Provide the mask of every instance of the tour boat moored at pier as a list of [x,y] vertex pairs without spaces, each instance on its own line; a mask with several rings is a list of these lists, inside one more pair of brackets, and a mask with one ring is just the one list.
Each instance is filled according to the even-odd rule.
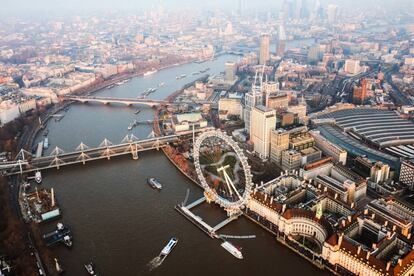
[[226,241],[224,242],[220,245],[235,257],[239,259],[243,259],[243,256],[240,250],[232,244],[229,242]]

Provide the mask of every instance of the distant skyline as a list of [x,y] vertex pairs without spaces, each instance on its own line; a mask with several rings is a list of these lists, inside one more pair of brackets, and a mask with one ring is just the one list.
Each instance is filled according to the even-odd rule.
[[[7,15],[34,15],[32,16],[45,15],[79,13],[100,12],[117,10],[126,11],[138,11],[147,10],[156,5],[162,2],[166,9],[179,9],[183,8],[206,9],[213,9],[236,10],[238,6],[239,0],[210,0],[206,1],[192,0],[157,0],[151,1],[137,0],[133,1],[129,0],[6,0],[6,3],[2,3],[2,7],[0,14]],[[322,5],[326,5],[331,3],[346,7],[358,7],[362,6],[369,7],[377,7],[382,4],[394,7],[404,6],[409,4],[414,5],[412,0],[395,0],[391,1],[383,0],[321,0]],[[243,5],[243,9],[251,11],[273,11],[281,6],[284,0],[242,0]],[[315,0],[301,0],[312,5]]]

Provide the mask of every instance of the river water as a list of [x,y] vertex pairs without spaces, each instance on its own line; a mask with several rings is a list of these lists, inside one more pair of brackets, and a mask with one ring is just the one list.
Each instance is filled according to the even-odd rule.
[[[61,220],[72,229],[74,237],[74,247],[69,250],[62,246],[58,246],[52,249],[66,270],[66,275],[87,275],[83,265],[91,260],[96,264],[99,275],[257,275],[261,274],[286,275],[315,275],[326,274],[275,241],[273,237],[261,228],[243,217],[223,228],[219,233],[235,235],[258,235],[255,239],[233,241],[243,248],[244,261],[236,259],[221,247],[219,242],[210,238],[174,210],[174,206],[184,200],[187,189],[190,190],[190,201],[199,198],[202,194],[201,189],[184,177],[168,160],[161,152],[153,151],[140,154],[140,159],[135,161],[129,156],[115,158],[48,171],[43,172],[45,187],[54,187],[57,199],[63,214]],[[145,109],[138,115],[134,114],[136,107],[73,104],[59,123],[52,120],[48,123],[50,148],[46,151],[47,155],[56,145],[68,152],[74,149],[82,142],[92,147],[97,146],[105,137],[115,143],[119,143],[125,135],[132,132],[137,137],[144,138],[151,132],[151,126],[140,126],[128,132],[127,127],[135,119],[151,119],[153,114],[151,109]],[[150,87],[155,87],[162,82],[166,85],[150,96],[156,99],[162,99],[197,77],[190,74],[210,66],[210,75],[223,71],[225,60],[237,60],[238,57],[226,55],[202,64],[189,64],[163,70],[149,77],[138,77],[123,85],[97,92],[97,96],[135,97]],[[224,211],[216,206],[205,203],[194,210],[209,223],[214,225],[225,217]],[[179,238],[178,245],[160,267],[151,267],[150,263],[172,236]],[[146,183],[147,177],[156,176],[163,185],[162,191],[153,190]],[[54,228],[56,221],[41,226],[44,232]],[[187,78],[180,80],[174,78],[182,74],[188,74]]]

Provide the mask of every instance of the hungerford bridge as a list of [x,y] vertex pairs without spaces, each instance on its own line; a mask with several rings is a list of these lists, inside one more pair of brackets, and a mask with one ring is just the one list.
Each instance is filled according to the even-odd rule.
[[80,96],[67,96],[63,98],[64,100],[75,101],[83,103],[92,103],[115,104],[123,104],[128,106],[135,105],[146,105],[152,107],[163,105],[170,105],[191,104],[195,103],[198,104],[211,104],[214,102],[208,101],[191,101],[175,102],[171,102],[163,100],[148,99],[140,98],[135,99],[127,98],[122,98],[102,97]]
[[47,156],[35,158],[28,152],[22,149],[16,157],[14,161],[2,163],[0,164],[0,168],[3,172],[3,174],[10,175],[20,174],[54,168],[59,169],[60,167],[75,164],[84,164],[90,161],[102,159],[109,159],[112,157],[131,154],[133,159],[137,161],[139,152],[163,148],[169,144],[179,141],[180,137],[179,135],[173,135],[148,138],[144,140],[140,140],[132,134],[126,136],[121,142],[120,144],[112,144],[106,137],[99,146],[95,148],[91,148],[82,143],[72,152],[65,152],[61,149],[57,147]]

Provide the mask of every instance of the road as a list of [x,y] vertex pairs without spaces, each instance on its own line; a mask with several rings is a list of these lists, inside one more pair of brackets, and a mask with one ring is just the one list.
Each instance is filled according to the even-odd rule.
[[392,89],[393,90],[389,91],[390,95],[393,99],[395,104],[398,105],[407,105],[411,104],[412,106],[413,102],[403,93],[402,93],[392,80],[392,74],[396,72],[399,69],[392,68],[391,69],[386,71],[384,75],[385,75],[385,79]]

